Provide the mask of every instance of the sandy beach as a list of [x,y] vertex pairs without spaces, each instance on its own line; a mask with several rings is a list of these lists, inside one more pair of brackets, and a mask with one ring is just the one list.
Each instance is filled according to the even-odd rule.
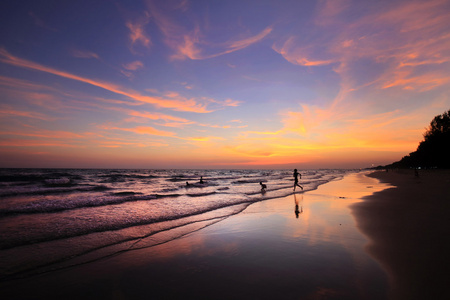
[[354,205],[353,209],[360,229],[369,237],[371,241],[367,248],[368,252],[380,262],[389,275],[391,289],[389,294],[392,299],[449,299],[450,295],[448,288],[450,277],[447,271],[449,247],[448,238],[450,231],[448,212],[450,211],[450,170],[420,170],[416,177],[413,170],[397,170],[386,172],[376,172],[370,175],[384,182],[388,182],[396,187],[377,192],[364,201]]
[[202,228],[185,236],[177,229],[150,237],[153,246],[159,238],[165,241],[172,235],[174,240],[159,245],[125,253],[95,262],[27,278],[0,283],[3,299],[46,299],[52,297],[61,297],[65,299],[173,299],[189,298],[222,299],[443,299],[446,275],[437,275],[445,264],[445,241],[448,231],[446,214],[449,197],[444,188],[448,185],[448,173],[421,172],[419,179],[410,173],[378,173],[369,177],[362,173],[354,173],[321,186],[317,190],[251,204],[246,210],[223,221]]

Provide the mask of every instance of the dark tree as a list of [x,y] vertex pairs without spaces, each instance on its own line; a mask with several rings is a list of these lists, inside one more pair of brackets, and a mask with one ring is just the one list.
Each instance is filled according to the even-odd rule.
[[415,167],[436,168],[450,168],[450,109],[448,111],[435,117],[431,122],[424,135],[424,140],[419,145],[416,151],[411,153],[407,156],[403,157],[400,161],[386,167],[417,168]]
[[433,138],[438,137],[443,134],[448,134],[450,131],[450,110],[440,115],[436,116],[431,122],[427,130],[424,135],[425,141],[426,141]]

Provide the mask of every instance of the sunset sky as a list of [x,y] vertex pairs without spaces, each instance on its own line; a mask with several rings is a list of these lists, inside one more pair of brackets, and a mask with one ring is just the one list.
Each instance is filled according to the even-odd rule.
[[396,1],[333,0],[215,1],[180,0],[166,1],[85,0],[69,1],[19,1],[6,0],[0,3],[0,167],[165,168],[361,168],[390,163],[415,150],[432,118],[450,109],[450,0]]

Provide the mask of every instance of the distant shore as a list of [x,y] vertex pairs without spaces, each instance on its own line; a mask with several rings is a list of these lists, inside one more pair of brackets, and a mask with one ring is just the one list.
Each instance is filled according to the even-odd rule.
[[450,279],[447,267],[450,247],[448,240],[450,232],[450,219],[448,214],[450,210],[450,170],[419,170],[418,175],[412,170],[390,170],[389,172],[383,171],[377,171],[367,176],[376,178],[383,182],[391,184],[396,187],[383,190],[367,197],[365,201],[357,203],[352,206],[360,230],[370,238],[371,242],[367,248],[368,252],[376,258],[383,266],[390,276],[391,289],[390,293],[391,299],[450,299],[448,286]]

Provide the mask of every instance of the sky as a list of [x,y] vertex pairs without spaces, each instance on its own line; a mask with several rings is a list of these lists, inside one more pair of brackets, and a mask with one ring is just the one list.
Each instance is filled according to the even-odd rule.
[[392,163],[415,150],[432,118],[450,110],[450,0],[383,0],[377,1],[355,0],[276,0],[272,1],[140,0],[15,1],[7,0],[0,3],[0,167],[91,168],[218,168],[228,169],[249,168],[362,168]]

